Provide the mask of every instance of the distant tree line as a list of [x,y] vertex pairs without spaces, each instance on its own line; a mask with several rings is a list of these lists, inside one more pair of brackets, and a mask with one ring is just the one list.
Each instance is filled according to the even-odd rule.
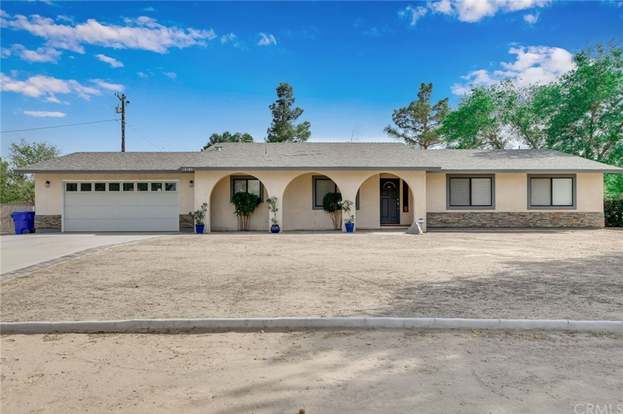
[[19,173],[16,170],[38,162],[48,160],[59,156],[60,152],[58,148],[52,145],[45,143],[29,143],[23,140],[18,143],[11,143],[9,152],[10,152],[8,161],[0,158],[0,203],[23,202],[34,203],[34,182],[31,175]]

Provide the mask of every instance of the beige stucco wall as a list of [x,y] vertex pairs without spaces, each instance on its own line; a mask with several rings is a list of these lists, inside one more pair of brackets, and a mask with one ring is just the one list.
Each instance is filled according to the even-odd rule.
[[[276,196],[278,200],[278,221],[284,230],[307,229],[321,230],[330,228],[330,218],[322,211],[312,209],[312,175],[325,175],[336,183],[344,199],[355,201],[357,191],[361,188],[360,209],[355,212],[357,228],[378,228],[379,216],[378,179],[380,172],[372,170],[325,170],[313,171],[291,170],[200,170],[195,172],[195,195],[194,200],[196,208],[204,201],[210,201],[210,219],[207,228],[214,230],[237,230],[237,220],[230,202],[229,175],[249,175],[258,178],[263,184],[268,196]],[[404,224],[412,223],[412,217],[426,217],[426,173],[422,171],[386,171],[405,180],[414,193],[422,195],[411,199],[410,211],[403,214]],[[252,229],[261,229],[268,230],[269,219],[267,209],[262,205],[254,214],[250,224]]]
[[[194,209],[194,190],[191,186],[190,182],[194,177],[193,173],[178,174],[87,174],[58,173],[54,174],[34,174],[35,186],[35,210],[38,215],[61,215],[63,207],[63,182],[72,180],[81,181],[87,181],[152,180],[156,181],[179,180],[178,191],[180,203],[180,214],[185,214]],[[45,181],[50,181],[49,187],[45,186]]]
[[[231,175],[220,180],[216,185],[211,195],[209,204],[211,228],[212,231],[235,231],[239,230],[237,217],[234,213],[234,205],[230,202],[231,182]],[[263,201],[257,207],[250,217],[248,225],[249,230],[263,231],[268,228],[269,219],[267,202]],[[264,188],[263,200],[267,199],[266,191]]]
[[[533,211],[556,211],[556,209],[528,209],[527,201],[528,183],[526,173],[495,173],[495,210],[488,209],[488,211],[512,212]],[[599,173],[578,173],[576,177],[576,200],[577,208],[573,211],[584,212],[603,212],[603,175]],[[474,211],[474,209],[463,210],[455,209],[448,210],[446,203],[446,173],[427,173],[427,189],[428,211],[433,212],[458,211]],[[561,211],[569,211],[569,209],[561,209]]]

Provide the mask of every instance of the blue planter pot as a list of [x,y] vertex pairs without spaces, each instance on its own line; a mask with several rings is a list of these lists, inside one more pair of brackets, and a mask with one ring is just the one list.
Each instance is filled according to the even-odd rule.
[[351,233],[353,233],[354,232],[355,224],[353,223],[345,223],[346,232]]
[[204,233],[205,225],[206,224],[195,224],[195,230],[197,234],[202,234]]
[[271,233],[275,233],[275,234],[280,232],[280,226],[277,224],[273,224],[270,229]]

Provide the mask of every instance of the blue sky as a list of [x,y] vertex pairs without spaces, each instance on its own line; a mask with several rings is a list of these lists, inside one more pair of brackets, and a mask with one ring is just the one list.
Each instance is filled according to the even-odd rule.
[[[128,109],[127,147],[129,151],[198,150],[212,132],[230,130],[250,133],[261,142],[271,119],[268,105],[274,100],[276,84],[286,81],[294,86],[297,103],[306,111],[300,119],[312,122],[312,141],[387,141],[382,129],[391,122],[392,110],[415,99],[420,82],[433,82],[435,99],[449,97],[453,106],[470,86],[491,84],[507,77],[521,86],[551,81],[573,67],[572,53],[598,43],[623,42],[623,7],[620,1],[564,2],[541,0],[435,0],[427,2],[341,3],[318,2],[238,3],[144,2],[99,3],[95,2],[2,2],[1,117],[3,131],[111,119],[116,118],[114,90],[124,90],[131,102]],[[22,139],[51,142],[65,153],[76,151],[114,151],[119,149],[119,125],[115,122],[2,134],[1,152],[4,156],[10,143]]]

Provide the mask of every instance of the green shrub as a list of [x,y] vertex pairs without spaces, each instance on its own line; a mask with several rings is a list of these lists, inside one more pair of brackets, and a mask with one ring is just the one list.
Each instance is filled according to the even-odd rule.
[[604,205],[605,225],[608,227],[623,227],[623,198],[614,199],[612,198],[608,198],[604,200]]
[[249,217],[253,212],[256,208],[260,201],[260,198],[256,195],[251,193],[243,192],[239,192],[234,194],[231,201],[234,205],[234,213],[239,219],[239,229],[242,231],[246,231],[248,227],[248,223]]
[[323,208],[330,216],[335,229],[340,229],[341,227],[340,217],[342,196],[338,191],[334,193],[328,193],[324,196],[323,201]]

